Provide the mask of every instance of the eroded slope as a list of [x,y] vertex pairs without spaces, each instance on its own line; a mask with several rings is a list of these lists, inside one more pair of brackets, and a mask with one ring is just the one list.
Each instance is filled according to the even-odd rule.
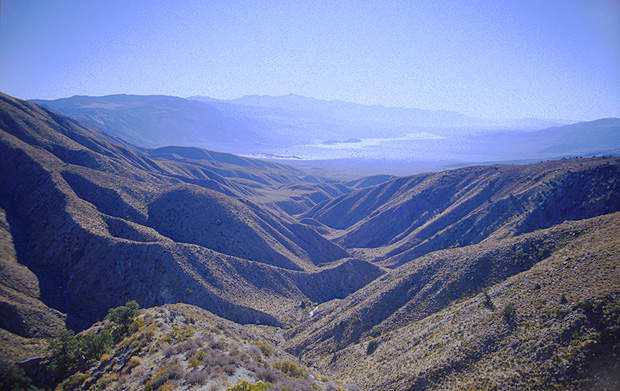
[[368,390],[437,388],[446,389],[486,388],[491,389],[561,388],[566,389],[614,389],[620,382],[617,373],[620,354],[620,306],[620,270],[617,259],[620,248],[620,214],[616,213],[578,222],[568,222],[552,228],[504,240],[434,253],[399,267],[343,300],[326,303],[310,319],[290,333],[289,350],[302,356],[305,364],[315,366],[343,381],[354,380]]

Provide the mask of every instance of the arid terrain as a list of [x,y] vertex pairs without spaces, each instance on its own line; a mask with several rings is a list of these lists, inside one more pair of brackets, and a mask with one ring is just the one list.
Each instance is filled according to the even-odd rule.
[[[118,138],[131,133],[133,114],[125,108],[117,118],[104,111],[78,113],[85,122],[39,105],[1,94],[0,101],[0,365],[3,389],[156,390],[519,390],[523,389],[618,390],[620,383],[620,158],[616,156],[556,159],[532,164],[486,164],[400,177],[385,175],[345,181],[287,164],[185,146],[148,148],[131,144],[145,134]],[[618,138],[620,120],[610,119],[556,128],[554,137],[566,141],[555,152],[579,143],[578,132]],[[223,145],[252,135],[225,136],[236,124],[221,118],[222,130],[216,141]],[[133,300],[140,306],[127,317],[119,316]],[[187,120],[199,121],[199,102],[191,101],[197,115]],[[170,142],[162,127],[154,137]]]

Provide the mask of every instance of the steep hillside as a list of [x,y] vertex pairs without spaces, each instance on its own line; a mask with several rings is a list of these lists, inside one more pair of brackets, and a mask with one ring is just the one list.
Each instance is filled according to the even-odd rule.
[[384,266],[395,267],[432,251],[477,243],[484,240],[513,236],[552,226],[566,220],[577,220],[620,210],[620,158],[594,158],[590,159],[569,159],[529,165],[502,165],[475,167],[395,179],[380,185],[357,191],[320,204],[304,215],[341,231],[334,236],[335,241],[349,248],[360,248],[371,259],[379,260]]
[[[265,209],[259,203],[267,204],[273,189],[269,182],[260,183],[268,173],[258,170],[251,179],[218,176],[208,168],[224,164],[200,159],[182,162],[159,158],[154,160],[132,149],[110,143],[111,138],[99,137],[100,132],[31,104],[2,95],[0,112],[1,144],[0,206],[15,224],[8,229],[18,251],[15,263],[27,267],[44,290],[30,294],[48,306],[68,315],[68,326],[80,328],[102,316],[110,308],[132,298],[139,298],[142,305],[148,306],[181,301],[193,303],[236,321],[279,325],[292,323],[306,317],[308,311],[301,308],[301,303],[344,296],[383,273],[375,266],[352,268],[337,260],[348,256],[345,250],[323,238],[313,226],[300,223],[277,208],[277,203],[296,202],[285,194],[273,203],[274,207]],[[334,296],[325,295],[323,289],[314,282],[322,266],[338,270],[349,283],[330,291]],[[295,170],[279,167],[270,173],[272,183],[295,183],[313,185],[294,175]],[[314,189],[288,191],[307,204]],[[246,192],[252,190],[257,203],[248,201]]]
[[0,339],[0,373],[6,371],[8,363],[17,362],[35,356],[41,355],[46,344],[44,339],[51,337],[57,332],[65,327],[65,315],[45,305],[40,299],[41,291],[48,287],[40,284],[35,274],[25,266],[18,262],[18,251],[24,250],[15,248],[11,231],[19,228],[16,223],[8,224],[10,219],[5,210],[0,209]]
[[45,361],[49,367],[29,372],[34,378],[34,384],[48,388],[58,384],[58,389],[85,390],[221,390],[242,391],[274,389],[287,390],[308,390],[355,391],[360,389],[355,385],[339,386],[314,370],[299,363],[297,359],[282,350],[282,333],[273,327],[236,324],[192,305],[178,304],[140,310],[136,310],[131,302],[127,305],[112,309],[111,313],[119,314],[95,325],[75,336],[65,330],[62,340],[58,339]]
[[306,364],[317,367],[343,381],[355,381],[365,389],[528,389],[615,389],[620,383],[620,306],[620,269],[616,260],[620,246],[620,214],[616,213],[578,222],[567,222],[552,228],[512,238],[433,253],[399,267],[343,300],[326,303],[314,312],[314,316],[289,333],[288,350],[300,356]]

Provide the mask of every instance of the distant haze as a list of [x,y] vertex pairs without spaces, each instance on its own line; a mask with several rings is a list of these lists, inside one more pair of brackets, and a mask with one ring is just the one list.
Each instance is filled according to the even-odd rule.
[[292,164],[321,169],[327,167],[333,176],[336,167],[354,178],[372,174],[402,175],[474,164],[497,162],[529,162],[573,156],[587,156],[620,153],[620,118],[602,119],[568,125],[539,120],[507,121],[488,121],[453,112],[368,106],[338,101],[326,101],[294,95],[278,96],[252,96],[231,100],[221,100],[196,96],[189,99],[166,96],[111,95],[103,97],[79,96],[51,101],[37,100],[33,101],[100,128],[113,135],[140,147],[155,148],[173,145],[204,148],[254,157],[282,160]]
[[620,2],[613,0],[490,1],[316,1],[185,1],[173,0],[133,1],[7,0],[1,2],[0,45],[0,90],[23,99],[54,99],[76,95],[98,96],[121,93],[148,95],[159,94],[185,97],[199,95],[227,100],[253,94],[278,96],[292,93],[324,100],[340,100],[362,104],[452,111],[479,118],[539,118],[581,121],[620,116]]

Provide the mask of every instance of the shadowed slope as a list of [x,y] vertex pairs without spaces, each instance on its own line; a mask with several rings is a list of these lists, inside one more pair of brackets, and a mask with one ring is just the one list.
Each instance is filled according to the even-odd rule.
[[[106,313],[107,309],[135,297],[145,306],[181,301],[190,302],[237,321],[273,324],[290,323],[307,316],[300,304],[320,297],[326,300],[333,297],[319,294],[320,286],[305,284],[320,270],[315,266],[348,256],[344,250],[326,240],[311,227],[299,223],[275,209],[263,210],[261,206],[235,197],[244,190],[254,188],[258,195],[271,191],[269,187],[257,185],[264,172],[259,172],[254,180],[236,181],[221,177],[202,182],[196,172],[212,173],[195,161],[180,163],[169,160],[152,160],[131,149],[110,143],[110,138],[93,129],[52,113],[33,104],[2,96],[0,115],[0,150],[2,173],[0,177],[0,206],[23,225],[23,235],[16,238],[16,245],[24,249],[16,260],[34,272],[40,285],[47,288],[39,294],[45,304],[69,315],[70,326],[79,328]],[[351,268],[344,264],[336,267],[353,283],[331,291],[337,298],[357,289],[382,272],[376,268]],[[279,177],[282,182],[299,179],[291,170]],[[312,272],[296,273],[292,270]]]

